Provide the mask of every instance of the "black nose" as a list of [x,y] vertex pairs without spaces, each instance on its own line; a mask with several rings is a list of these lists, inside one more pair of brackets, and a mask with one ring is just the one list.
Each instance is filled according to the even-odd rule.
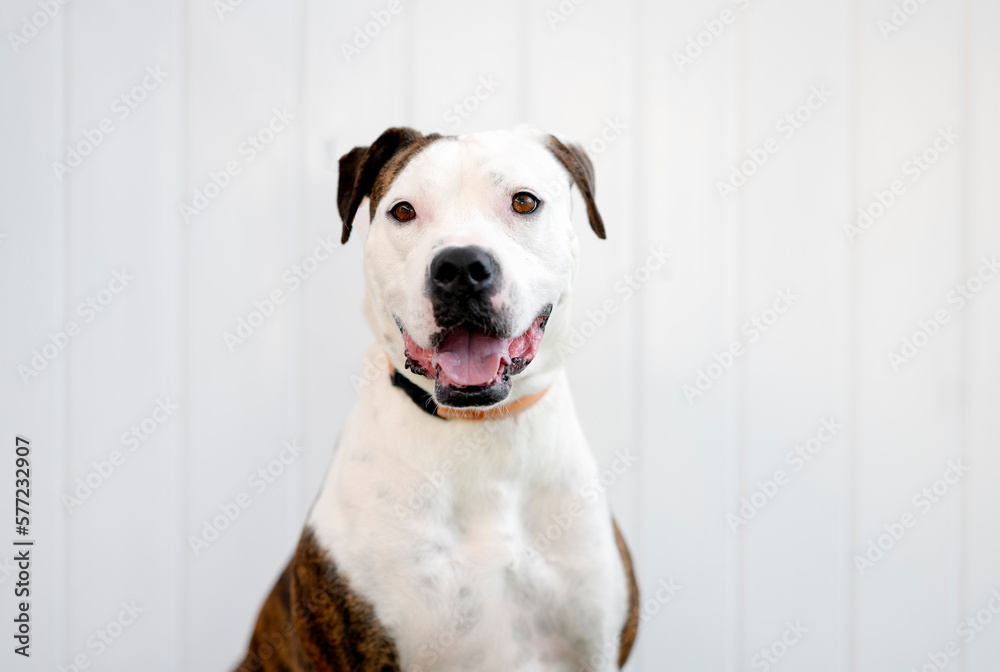
[[495,292],[498,286],[499,273],[495,262],[492,257],[485,249],[476,246],[449,247],[436,255],[430,265],[430,283],[435,294],[452,299],[479,297],[485,298]]

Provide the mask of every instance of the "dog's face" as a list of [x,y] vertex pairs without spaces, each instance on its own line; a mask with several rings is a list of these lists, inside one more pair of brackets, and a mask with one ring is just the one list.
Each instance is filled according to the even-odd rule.
[[603,239],[604,228],[593,200],[593,166],[579,148],[530,128],[453,137],[424,136],[409,128],[389,129],[370,147],[357,147],[341,159],[338,204],[344,224],[343,241],[348,239],[356,212],[366,195],[369,199],[370,222],[365,251],[367,306],[372,325],[390,356],[418,375],[434,381],[434,395],[438,404],[457,407],[490,406],[510,396],[514,377],[550,372],[560,361],[553,344],[569,326],[567,305],[577,261],[577,241],[571,222],[570,185],[575,182],[584,196],[592,229]]

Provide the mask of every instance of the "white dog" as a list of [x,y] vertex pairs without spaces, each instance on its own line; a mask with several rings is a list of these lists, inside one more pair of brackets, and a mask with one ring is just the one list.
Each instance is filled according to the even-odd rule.
[[338,201],[346,243],[358,208],[369,198],[370,223],[365,244],[366,316],[377,338],[367,357],[391,365],[365,387],[345,425],[334,462],[306,524],[297,552],[263,607],[241,671],[513,671],[613,670],[625,664],[638,624],[638,595],[629,555],[602,494],[585,486],[599,475],[579,423],[556,346],[567,337],[578,244],[571,222],[570,186],[575,183],[583,196],[593,231],[603,239],[604,227],[593,198],[593,169],[582,149],[528,128],[453,137],[425,136],[409,128],[392,128],[367,147],[357,147],[341,159]]

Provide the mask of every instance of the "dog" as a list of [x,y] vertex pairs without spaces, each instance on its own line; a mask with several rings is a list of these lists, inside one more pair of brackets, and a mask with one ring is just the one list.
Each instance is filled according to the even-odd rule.
[[424,135],[410,128],[389,128],[369,147],[356,147],[340,159],[337,202],[346,244],[358,209],[368,198],[369,222],[365,244],[365,317],[377,338],[365,358],[385,365],[364,384],[342,431],[335,457],[293,556],[263,606],[239,672],[602,671],[622,667],[637,635],[639,597],[629,552],[596,481],[599,474],[576,415],[557,346],[569,336],[571,294],[579,247],[571,220],[571,187],[579,188],[593,233],[604,239],[604,225],[595,203],[593,166],[580,146],[526,126],[510,130],[456,136]]

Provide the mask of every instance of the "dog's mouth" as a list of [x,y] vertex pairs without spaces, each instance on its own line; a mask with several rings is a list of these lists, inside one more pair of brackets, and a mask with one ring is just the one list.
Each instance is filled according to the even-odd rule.
[[468,322],[446,329],[432,337],[432,348],[423,348],[414,342],[406,330],[401,327],[405,347],[406,367],[415,373],[435,380],[435,395],[440,403],[457,407],[491,405],[503,400],[509,394],[512,376],[522,371],[534,358],[540,345],[551,308],[547,307],[522,334],[511,338],[505,338]]

